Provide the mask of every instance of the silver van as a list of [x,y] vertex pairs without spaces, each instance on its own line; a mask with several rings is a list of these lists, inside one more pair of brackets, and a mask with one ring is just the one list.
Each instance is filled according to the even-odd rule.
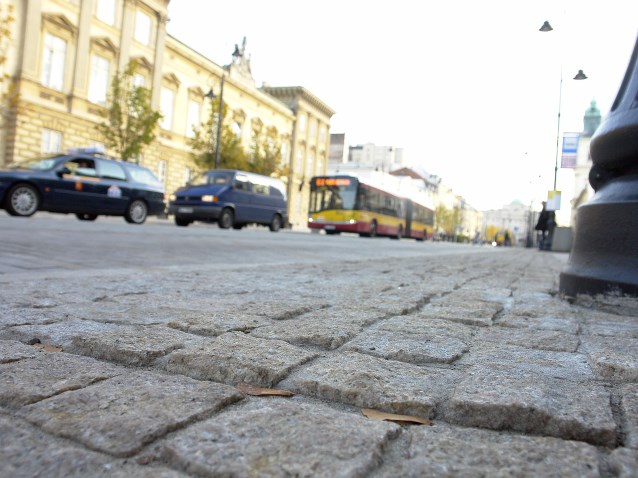
[[168,214],[174,215],[175,225],[180,226],[187,226],[195,221],[217,222],[220,228],[226,229],[231,228],[240,229],[249,224],[266,225],[274,232],[288,225],[286,191],[284,183],[279,179],[239,170],[222,170],[218,169],[205,172],[196,177],[185,186],[177,190],[169,199]]

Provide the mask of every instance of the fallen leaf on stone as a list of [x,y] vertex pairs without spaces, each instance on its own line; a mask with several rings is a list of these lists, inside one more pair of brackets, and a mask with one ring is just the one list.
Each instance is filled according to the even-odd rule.
[[63,351],[62,347],[55,346],[47,344],[38,343],[34,343],[34,347],[41,349],[47,352],[59,352]]
[[243,382],[236,385],[236,388],[242,392],[254,396],[292,396],[295,394],[289,391],[257,387]]
[[425,419],[419,417],[413,416],[392,414],[379,411],[371,409],[362,409],[363,415],[370,419],[374,420],[385,421],[390,421],[401,424],[406,423],[418,424],[425,425],[430,425],[432,424],[431,420]]

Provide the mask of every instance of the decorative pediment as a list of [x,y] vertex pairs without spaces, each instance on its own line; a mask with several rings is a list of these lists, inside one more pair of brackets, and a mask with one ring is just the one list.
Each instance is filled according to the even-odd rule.
[[189,96],[197,98],[203,98],[206,93],[203,91],[201,87],[197,86],[193,86],[188,89]]
[[111,40],[107,37],[92,37],[91,40],[92,45],[104,51],[106,51],[116,56],[118,52],[118,46]]
[[233,111],[233,120],[239,124],[243,124],[245,121],[247,116],[243,109],[239,109]]
[[45,13],[42,15],[43,23],[48,23],[56,27],[61,28],[69,32],[74,35],[77,33],[78,27],[71,22],[67,17],[61,14]]
[[153,66],[152,64],[146,57],[142,56],[137,56],[135,57],[131,57],[130,61],[132,61],[136,63],[138,69],[144,69],[148,71],[152,71]]
[[181,84],[181,82],[177,76],[173,73],[168,73],[163,76],[163,80],[166,82],[171,84],[177,87]]
[[261,130],[263,127],[263,122],[261,119],[257,118],[253,118],[251,121],[251,124],[252,130],[256,132]]

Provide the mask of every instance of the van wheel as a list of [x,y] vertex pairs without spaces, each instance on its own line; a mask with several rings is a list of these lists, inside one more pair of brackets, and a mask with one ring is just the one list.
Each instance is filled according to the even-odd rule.
[[228,229],[233,226],[234,220],[234,214],[232,210],[228,208],[222,209],[222,211],[218,220],[218,224],[220,228],[224,229]]
[[176,216],[175,217],[174,221],[177,226],[184,227],[188,226],[191,222],[190,220],[180,217]]
[[275,214],[269,226],[270,231],[274,232],[278,232],[281,228],[282,224],[282,220],[280,215],[279,214]]

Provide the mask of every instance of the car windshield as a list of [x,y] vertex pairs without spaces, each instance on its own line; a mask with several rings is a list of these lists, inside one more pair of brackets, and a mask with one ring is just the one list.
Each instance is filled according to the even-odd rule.
[[130,174],[134,181],[141,183],[155,185],[159,185],[160,183],[159,181],[151,171],[144,168],[136,167],[129,167]]
[[52,169],[55,165],[59,156],[51,156],[53,157],[41,158],[24,163],[20,164],[15,164],[10,167],[13,169],[28,169],[36,171]]
[[206,172],[196,176],[189,182],[189,186],[219,185],[229,185],[231,182],[233,174],[230,172],[213,171],[211,172]]

